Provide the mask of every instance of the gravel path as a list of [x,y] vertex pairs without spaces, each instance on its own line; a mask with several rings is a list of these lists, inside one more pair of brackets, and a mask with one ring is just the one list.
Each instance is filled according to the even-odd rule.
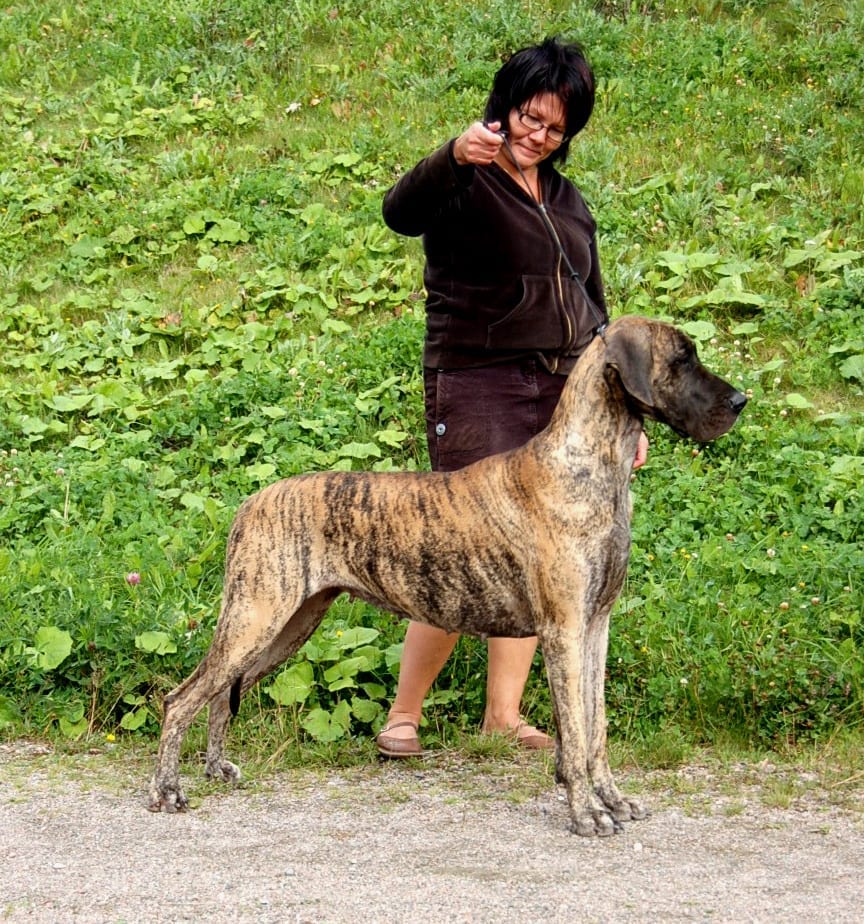
[[627,826],[624,834],[602,840],[577,838],[567,833],[566,807],[536,755],[520,756],[513,762],[466,762],[445,754],[422,765],[262,773],[233,791],[204,784],[197,766],[183,766],[195,810],[179,816],[151,814],[142,807],[149,764],[124,755],[55,755],[36,745],[0,744],[0,920],[62,922],[409,922],[672,922],[676,921],[859,922],[864,904],[864,796],[854,780],[829,791],[810,775],[764,764],[719,770],[700,767],[653,773],[619,770],[621,785],[652,803],[653,817]]

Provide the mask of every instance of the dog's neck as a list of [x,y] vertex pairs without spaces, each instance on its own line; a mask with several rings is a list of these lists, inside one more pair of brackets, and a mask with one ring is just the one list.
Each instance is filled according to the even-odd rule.
[[[548,427],[537,439],[545,442],[545,451],[570,466],[578,459],[580,465],[594,468],[615,469],[629,476],[643,423],[642,418],[628,400],[618,376],[606,363],[604,340],[598,336],[591,344],[570,376]],[[577,426],[578,421],[592,420],[592,426]]]

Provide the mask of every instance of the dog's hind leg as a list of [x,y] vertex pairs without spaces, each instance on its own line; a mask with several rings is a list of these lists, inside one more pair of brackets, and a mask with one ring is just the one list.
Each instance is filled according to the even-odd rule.
[[165,697],[163,723],[155,769],[151,782],[147,807],[152,811],[165,811],[171,813],[185,810],[188,806],[188,801],[180,785],[179,774],[179,759],[181,744],[189,727],[197,714],[210,698],[209,692],[213,685],[207,655],[191,675]]
[[[244,675],[234,683],[240,685],[239,694],[243,694],[295,653],[312,634],[338,593],[334,590],[322,592],[306,601],[287,623],[280,634]],[[238,781],[241,777],[240,768],[224,757],[224,744],[232,713],[231,701],[232,687],[226,687],[210,701],[208,723],[208,739],[205,772],[208,778],[230,783]]]
[[208,702],[231,686],[254,666],[280,636],[299,605],[272,604],[247,598],[243,594],[233,595],[226,591],[214,638],[208,653],[193,673],[165,698],[163,725],[154,774],[151,783],[148,806],[151,811],[181,812],[189,805],[180,785],[179,774],[179,757],[182,740],[195,717]]

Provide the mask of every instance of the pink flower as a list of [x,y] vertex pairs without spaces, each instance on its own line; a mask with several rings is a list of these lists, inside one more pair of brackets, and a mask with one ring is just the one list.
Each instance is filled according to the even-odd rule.
[[131,586],[135,586],[141,583],[141,577],[140,573],[136,572],[131,572],[126,575],[125,581]]

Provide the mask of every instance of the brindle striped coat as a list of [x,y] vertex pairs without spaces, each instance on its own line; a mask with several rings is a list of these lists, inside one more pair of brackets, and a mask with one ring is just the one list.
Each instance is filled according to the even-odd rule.
[[178,778],[180,741],[200,708],[210,703],[207,775],[228,781],[239,779],[239,769],[222,755],[227,726],[241,694],[296,652],[314,630],[335,597],[345,591],[399,615],[447,629],[482,636],[539,636],[554,704],[557,735],[556,771],[567,790],[573,831],[584,835],[613,833],[623,821],[646,816],[642,804],[619,793],[607,762],[604,681],[610,611],[624,581],[630,545],[630,474],[644,417],[654,418],[695,439],[713,440],[731,427],[747,398],[699,364],[692,341],[670,325],[639,318],[622,318],[595,339],[572,372],[548,428],[524,446],[450,473],[317,473],[281,480],[251,497],[239,509],[229,535],[222,607],[210,650],[193,674],[166,697],[164,724],[148,805],[153,810],[178,811],[188,806]]

